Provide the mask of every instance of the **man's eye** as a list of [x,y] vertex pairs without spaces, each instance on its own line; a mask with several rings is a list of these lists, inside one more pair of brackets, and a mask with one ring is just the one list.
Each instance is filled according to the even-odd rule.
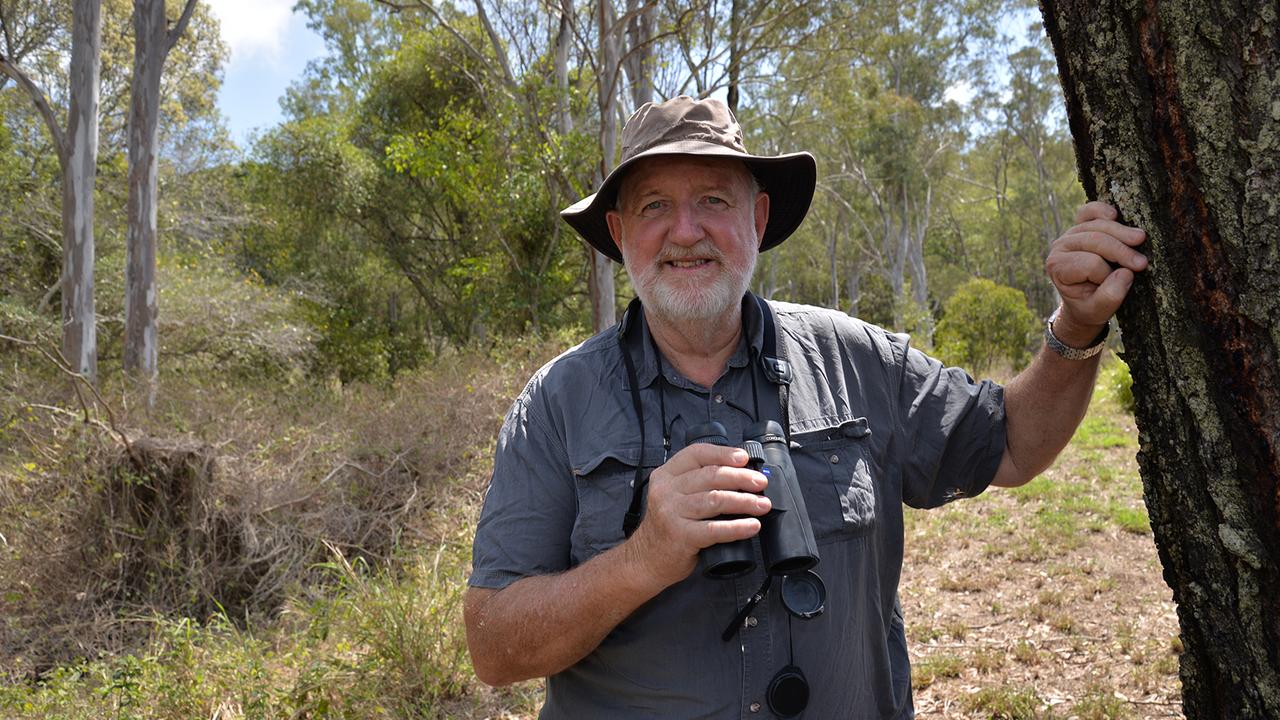
[[725,204],[726,201],[719,197],[715,196],[707,196],[706,201],[710,204]]
[[643,206],[642,209],[643,211],[656,210],[661,207],[661,201],[655,200]]

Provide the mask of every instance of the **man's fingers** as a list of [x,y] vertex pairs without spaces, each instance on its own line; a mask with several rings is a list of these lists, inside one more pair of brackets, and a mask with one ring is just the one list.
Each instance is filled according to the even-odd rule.
[[1118,215],[1117,211],[1110,205],[1101,201],[1092,201],[1083,205],[1077,210],[1074,221],[1077,225],[1091,220],[1098,219],[1114,220]]
[[1095,232],[1109,235],[1133,247],[1141,244],[1146,241],[1146,234],[1144,230],[1124,225],[1113,220],[1101,219],[1096,219],[1074,225],[1063,236],[1087,232]]
[[729,520],[713,520],[703,524],[705,544],[699,543],[704,548],[714,544],[735,541],[752,537],[759,533],[761,526],[760,520],[756,518],[738,518]]
[[739,492],[728,490],[713,490],[693,496],[698,499],[693,503],[691,519],[699,520],[713,518],[722,515],[747,515],[760,516],[765,514],[772,508],[768,498],[753,493]]
[[1125,268],[1120,268],[1113,271],[1098,288],[1089,299],[1094,306],[1094,312],[1099,316],[1104,316],[1108,318],[1113,315],[1122,303],[1133,283],[1134,279],[1133,272]]
[[748,458],[746,451],[736,447],[715,445],[708,443],[695,443],[684,448],[670,458],[665,467],[673,476],[693,471],[703,467],[717,466],[742,467],[746,465]]
[[[1106,260],[1138,272],[1146,269],[1148,262],[1146,256],[1131,247],[1111,232],[1083,231],[1072,230],[1057,241],[1050,258],[1059,253],[1085,252],[1095,254]],[[1133,235],[1127,235],[1127,239],[1132,242]],[[1049,269],[1052,277],[1053,269],[1052,263]]]
[[1053,256],[1050,268],[1050,275],[1059,287],[1075,285],[1082,283],[1102,284],[1112,272],[1113,268],[1101,255],[1084,251],[1061,252]]
[[1134,273],[1126,268],[1119,268],[1111,271],[1101,283],[1085,282],[1061,286],[1059,290],[1064,303],[1069,306],[1072,314],[1079,322],[1087,324],[1100,324],[1106,322],[1120,306],[1132,286],[1134,279]]

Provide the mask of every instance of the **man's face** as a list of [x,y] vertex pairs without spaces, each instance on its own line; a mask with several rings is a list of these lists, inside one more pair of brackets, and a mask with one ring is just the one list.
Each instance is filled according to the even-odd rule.
[[739,303],[751,278],[768,217],[769,196],[757,190],[753,179],[741,160],[684,156],[657,156],[639,161],[624,177],[619,192],[618,208],[607,213],[608,226],[642,303],[654,313],[673,320],[700,321],[719,319]]

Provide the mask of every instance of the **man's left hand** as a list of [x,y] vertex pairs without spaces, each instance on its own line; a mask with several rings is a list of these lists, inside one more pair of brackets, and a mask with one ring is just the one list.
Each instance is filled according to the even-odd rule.
[[1117,211],[1105,202],[1093,201],[1082,206],[1077,212],[1074,225],[1052,244],[1046,263],[1046,269],[1062,300],[1062,309],[1054,325],[1054,333],[1063,342],[1072,347],[1085,347],[1096,337],[1126,297],[1136,273],[1145,270],[1149,264],[1146,257],[1133,248],[1145,242],[1146,235],[1143,230],[1126,226],[1116,221]]

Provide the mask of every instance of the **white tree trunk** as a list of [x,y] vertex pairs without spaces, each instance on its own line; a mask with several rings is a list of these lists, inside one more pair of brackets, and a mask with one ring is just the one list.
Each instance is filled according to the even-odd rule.
[[63,234],[64,252],[62,300],[63,352],[71,367],[92,381],[96,379],[97,366],[94,291],[94,191],[97,155],[101,34],[101,0],[74,0],[72,38],[69,78],[70,99],[65,140],[67,146],[63,168]]
[[[613,168],[617,142],[617,82],[620,72],[620,54],[617,41],[612,0],[600,0],[597,10],[597,17],[600,40],[600,73],[598,83],[598,104],[601,122],[599,141],[601,154],[600,177],[604,179]],[[599,333],[616,323],[615,296],[612,261],[607,257],[591,249],[589,288],[591,299],[594,331]]]
[[128,131],[127,263],[125,270],[125,336],[123,360],[124,369],[150,381],[154,380],[157,370],[157,316],[156,255],[157,233],[157,139],[161,77],[168,46],[164,0],[134,0],[135,51]]

